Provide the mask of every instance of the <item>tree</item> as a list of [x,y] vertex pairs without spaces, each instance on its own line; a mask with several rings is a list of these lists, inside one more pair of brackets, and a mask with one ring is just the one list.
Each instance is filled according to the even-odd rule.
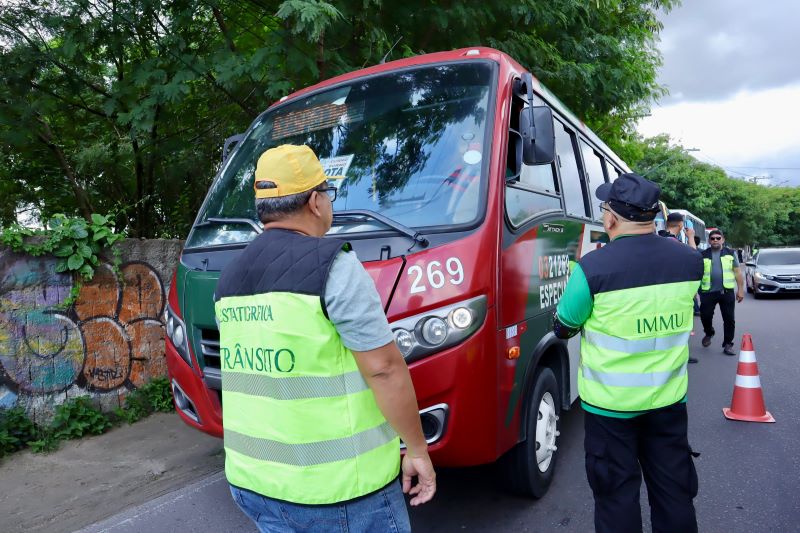
[[662,188],[662,198],[668,207],[686,209],[703,219],[708,227],[718,227],[722,229],[728,242],[735,246],[742,246],[757,243],[762,246],[774,246],[800,244],[800,189],[789,187],[770,187],[730,178],[722,168],[698,161],[688,154],[682,146],[671,144],[668,136],[663,135],[652,138],[637,138],[629,140],[624,147],[626,153],[634,156],[628,161],[632,169],[657,182]]
[[386,55],[392,58],[468,46],[489,45],[509,52],[553,90],[572,110],[612,142],[624,136],[634,115],[662,92],[654,78],[661,59],[654,45],[660,29],[655,13],[672,8],[677,0],[567,0],[477,3],[453,0],[437,3],[366,0],[330,3],[319,0],[40,0],[36,2],[5,1],[0,17],[0,190],[14,206],[0,210],[0,224],[12,223],[17,205],[37,205],[45,218],[58,211],[84,215],[127,207],[115,222],[136,236],[185,235],[219,164],[222,139],[245,128],[269,104],[285,94],[339,74],[379,62]]

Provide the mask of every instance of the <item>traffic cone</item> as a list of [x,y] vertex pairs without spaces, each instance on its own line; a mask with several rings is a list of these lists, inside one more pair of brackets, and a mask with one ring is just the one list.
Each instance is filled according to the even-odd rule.
[[775,423],[773,416],[766,410],[763,396],[755,354],[750,334],[744,334],[739,359],[732,400],[730,408],[723,408],[724,417],[732,420]]

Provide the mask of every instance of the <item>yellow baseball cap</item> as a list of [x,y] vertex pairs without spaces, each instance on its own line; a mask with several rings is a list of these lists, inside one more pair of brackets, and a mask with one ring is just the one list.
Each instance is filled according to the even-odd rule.
[[344,176],[326,176],[319,160],[311,148],[305,145],[298,146],[285,144],[265,151],[258,159],[255,172],[254,188],[257,199],[282,197],[309,191],[329,179],[342,179]]

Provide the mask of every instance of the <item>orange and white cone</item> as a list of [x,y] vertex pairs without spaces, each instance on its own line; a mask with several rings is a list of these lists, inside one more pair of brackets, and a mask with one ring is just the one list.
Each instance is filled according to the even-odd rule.
[[730,408],[723,408],[724,416],[728,419],[753,422],[775,422],[773,416],[766,410],[759,375],[758,367],[750,334],[745,334],[743,337],[732,400]]

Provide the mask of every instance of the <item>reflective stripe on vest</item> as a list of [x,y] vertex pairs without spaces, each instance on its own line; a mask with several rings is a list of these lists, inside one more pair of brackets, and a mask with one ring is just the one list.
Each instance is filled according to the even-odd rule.
[[584,365],[581,368],[582,375],[586,379],[598,382],[604,385],[619,387],[647,387],[660,386],[664,385],[674,378],[683,376],[686,372],[687,368],[687,363],[678,368],[670,371],[643,373],[613,373],[596,371]]
[[[720,258],[722,268],[723,280],[723,288],[727,289],[731,289],[735,288],[734,257],[730,254],[723,254]],[[709,291],[711,288],[711,281],[712,259],[704,257],[703,260],[704,270],[701,285],[701,291]]]
[[585,331],[585,337],[589,343],[608,350],[612,350],[629,354],[634,354],[642,352],[648,352],[656,350],[666,350],[684,345],[689,342],[690,332],[686,332],[668,336],[645,339],[625,339],[605,334],[595,331]]
[[583,401],[597,407],[619,411],[645,411],[673,404],[685,396],[688,382],[686,367],[688,359],[688,341],[693,324],[693,298],[699,286],[699,281],[687,281],[617,290],[595,294],[592,314],[585,324],[581,344],[581,367],[578,376],[579,393]]
[[360,497],[383,487],[398,476],[400,461],[399,439],[379,410],[374,395],[359,372],[352,352],[344,346],[333,325],[323,313],[320,296],[290,292],[269,292],[255,295],[222,297],[216,304],[216,313],[220,323],[220,351],[222,378],[223,416],[226,477],[231,484],[272,498],[303,504],[331,504]]
[[396,438],[396,434],[387,422],[379,426],[343,438],[317,442],[294,444],[288,444],[274,440],[254,437],[226,429],[224,433],[225,447],[252,458],[286,465],[303,466],[312,466],[354,458],[390,442]]
[[283,400],[293,400],[309,398],[319,398],[340,396],[369,389],[360,372],[356,371],[332,377],[310,376],[286,378],[275,378],[268,376],[262,376],[238,372],[230,372],[225,374],[224,390],[231,392],[238,392],[256,396],[260,396]]

